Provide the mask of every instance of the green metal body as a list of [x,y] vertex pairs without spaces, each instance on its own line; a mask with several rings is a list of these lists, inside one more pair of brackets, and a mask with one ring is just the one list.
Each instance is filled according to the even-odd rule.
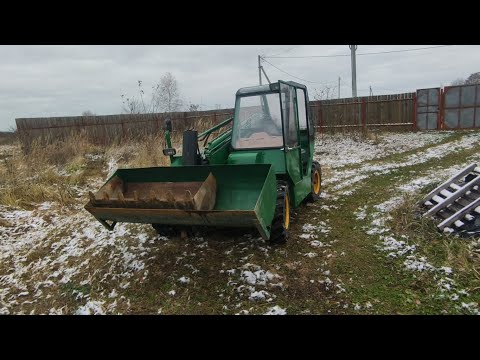
[[[91,207],[85,207],[108,228],[107,220],[115,222],[133,222],[172,225],[201,225],[243,227],[256,227],[264,238],[268,240],[275,209],[277,185],[277,179],[288,181],[291,206],[296,208],[311,192],[311,172],[314,149],[314,133],[308,103],[308,94],[305,86],[296,83],[280,81],[271,85],[240,89],[237,93],[237,98],[235,116],[198,135],[199,145],[205,145],[202,157],[202,165],[184,167],[182,157],[177,155],[170,156],[171,166],[139,169],[120,169],[112,176],[117,176],[127,183],[132,182],[177,182],[204,181],[210,172],[215,176],[217,183],[216,205],[213,211],[202,211],[171,209],[150,209],[140,208],[136,209]],[[238,105],[241,98],[270,92],[279,94],[282,86],[294,89],[294,95],[300,89],[304,91],[307,122],[307,128],[301,128],[298,121],[299,115],[297,102],[295,105],[295,116],[298,143],[295,147],[281,146],[275,148],[249,149],[235,149],[232,144],[232,129],[225,128],[238,120],[239,112]],[[223,133],[210,140],[210,134],[223,129]],[[167,146],[171,147],[170,134],[168,130],[165,135]],[[284,119],[282,114],[282,133],[285,140]],[[265,99],[264,106],[269,110]]]
[[[284,147],[279,149],[257,149],[237,150],[232,147],[232,130],[227,130],[207,144],[204,151],[205,158],[209,164],[225,164],[229,165],[252,164],[272,164],[277,178],[288,181],[292,207],[298,207],[311,192],[311,170],[313,161],[314,147],[313,124],[308,104],[308,95],[306,87],[298,83],[278,81],[278,84],[285,84],[305,91],[306,103],[307,129],[300,129],[299,123],[298,103],[296,103],[296,113],[298,146],[293,148]],[[230,118],[202,133],[198,136],[199,141],[203,141],[212,133],[228,125],[236,119]],[[176,156],[171,163],[171,166],[183,166],[181,156]],[[237,105],[238,99],[245,95],[237,91]],[[255,92],[255,88],[252,88],[251,93],[256,94],[263,92]],[[235,116],[238,116],[238,107],[236,106]]]

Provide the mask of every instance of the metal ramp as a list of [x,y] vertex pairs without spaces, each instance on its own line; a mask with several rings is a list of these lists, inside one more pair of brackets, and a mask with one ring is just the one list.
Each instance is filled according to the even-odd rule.
[[447,227],[457,231],[467,231],[480,226],[480,195],[480,166],[475,163],[468,166],[432,191],[420,201],[420,205],[428,210],[422,215],[435,218],[440,221],[437,227],[443,232]]

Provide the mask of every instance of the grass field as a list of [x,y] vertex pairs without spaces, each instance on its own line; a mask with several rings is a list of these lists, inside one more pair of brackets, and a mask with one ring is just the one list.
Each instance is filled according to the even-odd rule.
[[16,144],[0,145],[0,314],[480,314],[480,241],[437,232],[433,221],[419,218],[416,203],[424,194],[468,164],[479,160],[480,132],[461,132],[385,133],[366,138],[352,135],[325,135],[317,137],[315,158],[322,164],[322,197],[320,201],[300,207],[293,212],[289,243],[283,246],[268,246],[255,231],[211,229],[185,239],[157,236],[150,225],[118,224],[114,232],[108,232],[84,208],[89,190],[95,191],[118,166],[158,166],[166,163],[160,152],[161,140],[153,138],[119,147],[100,148],[78,138],[71,143],[36,148],[29,156],[24,156]]

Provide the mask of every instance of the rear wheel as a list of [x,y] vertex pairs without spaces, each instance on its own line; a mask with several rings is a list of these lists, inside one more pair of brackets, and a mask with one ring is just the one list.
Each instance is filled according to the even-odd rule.
[[288,230],[290,222],[290,200],[287,182],[283,181],[278,181],[277,186],[277,196],[275,212],[272,224],[270,239],[270,243],[283,244],[287,242],[288,236]]
[[319,163],[315,161],[312,163],[311,182],[311,192],[309,196],[309,200],[313,202],[314,201],[316,201],[320,199],[321,187],[321,168]]

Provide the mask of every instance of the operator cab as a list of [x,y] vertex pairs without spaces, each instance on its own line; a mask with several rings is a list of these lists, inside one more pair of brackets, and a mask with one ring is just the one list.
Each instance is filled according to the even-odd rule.
[[267,85],[240,89],[237,93],[235,117],[233,128],[232,143],[233,148],[238,150],[243,149],[276,148],[283,147],[281,108],[279,93],[271,90],[269,85]]
[[311,151],[310,146],[314,140],[314,128],[312,118],[309,112],[309,104],[306,86],[293,82],[278,81],[270,84],[243,88],[239,89],[236,94],[235,114],[233,124],[231,145],[234,150],[281,150],[286,152],[297,151],[301,160],[303,173],[307,174],[307,164]]
[[308,99],[305,86],[292,82],[279,81],[268,85],[264,85],[242,88],[236,93],[235,115],[232,136],[232,146],[235,150],[250,149],[262,149],[283,148],[286,143],[288,147],[298,146],[304,132],[308,132],[304,135],[313,135],[313,124],[307,120],[307,103]]

